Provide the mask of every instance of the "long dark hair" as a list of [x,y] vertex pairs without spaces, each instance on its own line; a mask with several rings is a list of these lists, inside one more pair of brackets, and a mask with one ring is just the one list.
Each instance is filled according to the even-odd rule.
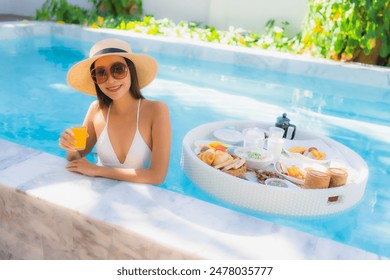
[[[140,89],[135,66],[133,62],[127,58],[124,58],[129,69],[131,81],[129,92],[131,96],[138,100],[139,99],[145,99],[145,98],[142,94]],[[99,104],[99,106],[101,109],[105,106],[109,107],[112,102],[112,99],[103,93],[99,86],[95,83],[95,87]],[[94,69],[94,66],[95,62],[91,64],[90,70]]]

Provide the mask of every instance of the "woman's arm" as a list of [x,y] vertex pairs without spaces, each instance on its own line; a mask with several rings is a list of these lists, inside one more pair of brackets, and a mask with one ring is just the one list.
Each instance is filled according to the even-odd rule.
[[171,127],[168,107],[164,103],[156,102],[153,108],[153,117],[151,129],[152,139],[152,155],[151,164],[149,169],[139,169],[117,168],[94,165],[83,159],[70,162],[67,166],[68,170],[91,176],[96,176],[119,180],[132,182],[154,184],[160,184],[164,182],[168,169],[170,157],[171,139]]
[[69,128],[62,132],[61,136],[59,140],[59,146],[67,151],[66,158],[69,161],[77,160],[83,157],[89,153],[92,149],[96,142],[96,133],[94,127],[93,120],[95,116],[98,109],[98,104],[96,101],[91,104],[87,113],[84,119],[83,126],[87,127],[87,135],[86,148],[81,151],[76,150],[73,145],[74,139],[72,130]]

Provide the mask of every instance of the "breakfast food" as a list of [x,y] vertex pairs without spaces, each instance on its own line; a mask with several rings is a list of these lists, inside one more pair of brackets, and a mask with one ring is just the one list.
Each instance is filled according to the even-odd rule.
[[295,147],[293,147],[287,150],[291,153],[298,153],[309,158],[317,160],[324,160],[326,157],[326,153],[318,150],[316,147],[312,147],[308,148],[299,146]]
[[216,151],[213,149],[207,149],[199,154],[198,157],[203,161],[209,165],[211,165],[215,159],[216,155]]
[[215,141],[208,143],[206,146],[206,147],[211,148],[215,150],[227,151],[225,150],[227,150],[227,146],[223,143],[219,141]]
[[293,147],[287,150],[290,152],[293,153],[299,153],[303,155],[306,150],[306,147],[296,146],[298,147]]
[[306,174],[306,178],[304,182],[303,188],[310,189],[319,189],[328,188],[330,180],[330,176],[327,173],[315,170],[309,170]]
[[276,162],[276,165],[278,169],[283,174],[288,175],[288,170],[286,166],[281,162]]
[[215,152],[215,158],[213,162],[211,164],[213,167],[218,168],[224,167],[224,166],[229,164],[233,161],[233,157],[229,153],[221,151],[222,150],[218,150],[216,151]]
[[320,151],[316,148],[315,147],[311,147],[303,154],[306,156],[310,158],[312,158],[317,160],[321,160],[325,159],[326,155],[325,153]]
[[[329,168],[327,171],[327,172],[330,176],[329,188],[342,186],[346,184],[348,176],[348,174],[346,170],[339,168]],[[333,202],[338,201],[339,197],[337,196],[331,196],[333,197],[329,197],[328,200],[329,202]]]
[[343,169],[339,168],[329,168],[327,172],[330,176],[330,180],[329,187],[336,187],[341,186],[346,184],[348,176],[348,172]]
[[248,151],[247,154],[248,158],[251,159],[255,159],[257,160],[262,158],[262,154],[260,152],[252,151]]
[[284,163],[280,162],[277,162],[276,165],[277,169],[283,174],[291,177],[296,178],[300,180],[304,180],[305,178],[305,171],[300,169],[298,166],[294,165],[292,165],[288,167],[286,167]]
[[231,163],[223,168],[222,171],[234,176],[238,176],[242,175],[246,173],[246,164],[245,166],[246,160],[241,158],[236,157]]
[[265,179],[265,183],[268,187],[269,186],[275,187],[288,188],[288,186],[285,181],[285,180],[277,178],[270,178],[266,180]]
[[306,179],[305,178],[303,171],[298,167],[296,165],[292,165],[292,166],[287,168],[288,172],[288,175],[295,178],[302,180]]
[[259,183],[264,184],[266,179],[275,178],[284,179],[280,175],[275,172],[274,172],[267,170],[259,170],[255,171],[256,176]]
[[201,152],[200,152],[197,157],[207,164],[215,168],[234,176],[240,176],[246,172],[246,159],[240,158],[225,151],[220,150],[216,150],[212,148],[204,149],[202,148]]

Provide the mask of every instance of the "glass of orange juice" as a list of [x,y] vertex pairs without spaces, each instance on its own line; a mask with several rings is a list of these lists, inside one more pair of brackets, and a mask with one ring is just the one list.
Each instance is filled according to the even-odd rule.
[[75,149],[80,150],[84,150],[86,147],[87,132],[87,128],[82,126],[78,126],[80,127],[72,127],[71,129],[73,133],[74,143],[73,142]]

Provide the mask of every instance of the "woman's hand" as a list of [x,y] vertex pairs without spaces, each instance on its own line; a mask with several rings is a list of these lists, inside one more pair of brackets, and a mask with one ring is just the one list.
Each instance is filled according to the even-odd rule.
[[89,176],[93,176],[92,177],[96,176],[97,172],[97,170],[99,167],[91,163],[86,159],[84,158],[79,158],[81,159],[76,159],[69,162],[66,166],[67,170],[73,172],[75,172]]
[[72,136],[74,135],[71,129],[67,128],[64,132],[62,132],[60,137],[59,140],[59,146],[64,149],[70,152],[77,152],[77,151],[74,145],[75,141],[74,137]]

